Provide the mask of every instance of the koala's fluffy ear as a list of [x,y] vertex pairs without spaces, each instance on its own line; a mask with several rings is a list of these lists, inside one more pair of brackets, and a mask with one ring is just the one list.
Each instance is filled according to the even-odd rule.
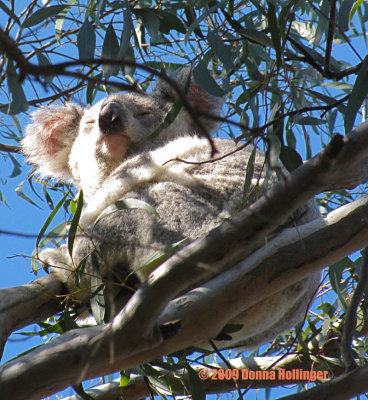
[[[186,96],[189,102],[196,111],[201,111],[215,115],[220,115],[222,106],[224,102],[224,98],[214,96],[208,93],[195,82],[193,76],[191,76],[190,86]],[[161,97],[171,101],[175,100],[176,96],[175,92],[168,82],[162,80],[158,80],[154,93],[155,94],[159,94]],[[184,85],[190,71],[190,68],[184,68],[177,73],[177,74],[174,78],[180,87]],[[215,121],[207,119],[203,119],[206,127],[210,132],[217,128],[218,123]]]
[[21,143],[21,148],[23,153],[27,158],[30,163],[36,165],[38,172],[47,177],[57,178],[62,181],[66,181],[72,178],[68,163],[72,145],[79,132],[80,122],[83,113],[83,109],[71,103],[68,103],[62,106],[43,107],[32,114],[32,123],[27,126],[25,137]]

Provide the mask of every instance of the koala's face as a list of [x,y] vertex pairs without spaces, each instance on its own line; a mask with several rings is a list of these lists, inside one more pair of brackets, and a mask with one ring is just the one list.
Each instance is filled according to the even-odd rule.
[[162,121],[171,106],[171,102],[166,102],[156,96],[133,93],[124,93],[109,96],[92,107],[85,111],[80,123],[80,132],[77,138],[75,145],[80,148],[88,148],[93,144],[97,158],[111,164],[111,167],[125,158],[128,151],[135,144],[143,143],[153,131]]
[[[175,93],[171,86],[159,80],[154,91],[148,94],[128,93],[111,95],[86,110],[69,102],[62,106],[42,107],[32,115],[33,121],[26,129],[26,135],[22,143],[22,150],[32,164],[36,165],[40,173],[44,176],[56,178],[60,181],[71,181],[78,189],[82,189],[87,196],[91,197],[95,191],[114,169],[119,166],[126,157],[139,153],[144,153],[180,136],[196,134],[197,126],[184,110],[180,111],[174,121],[155,138],[151,138],[150,134],[161,124],[175,102]],[[191,82],[187,96],[194,110],[217,113],[221,106],[222,101],[209,95],[194,82]],[[208,118],[203,120],[208,131],[212,131],[217,124]],[[188,75],[184,70],[177,77],[178,86],[182,85]]]

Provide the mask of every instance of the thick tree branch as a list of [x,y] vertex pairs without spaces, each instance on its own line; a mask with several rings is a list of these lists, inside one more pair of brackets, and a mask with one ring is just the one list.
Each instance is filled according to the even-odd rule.
[[[189,316],[181,315],[184,326],[174,341],[163,341],[155,330],[156,320],[168,301],[200,278],[208,279],[226,266],[242,260],[263,243],[264,237],[277,227],[290,213],[310,197],[328,187],[358,184],[366,172],[361,168],[354,172],[354,168],[347,168],[346,163],[355,167],[366,165],[365,151],[367,138],[367,124],[363,124],[355,130],[351,137],[343,139],[339,137],[318,156],[298,169],[248,209],[213,231],[206,237],[195,242],[178,253],[153,273],[111,325],[70,332],[32,355],[27,356],[27,369],[9,367],[2,373],[3,387],[13,388],[12,380],[28,373],[28,367],[41,377],[51,368],[55,380],[45,390],[49,393],[86,377],[93,376],[124,368],[146,361],[160,354],[171,352],[192,342],[215,336],[229,316],[229,309],[235,314],[260,299],[260,293],[272,293],[312,272],[364,246],[368,238],[365,221],[367,198],[360,199],[340,212],[349,216],[339,222],[343,224],[328,234],[329,241],[325,239],[327,233],[318,238],[311,248],[307,247],[307,238],[303,236],[299,227],[296,236],[296,245],[300,247],[300,237],[307,250],[298,261],[297,268],[287,272],[270,268],[264,271],[266,263],[262,258],[262,268],[257,268],[256,276],[252,275],[249,282],[237,280],[249,286],[245,297],[243,288],[237,300],[230,295],[210,300],[212,304],[219,304],[216,315],[206,322],[202,314],[208,314],[209,305],[208,298],[199,308],[201,314],[193,313]],[[38,352],[44,352],[49,362],[32,368],[32,360],[41,356]],[[34,381],[34,395],[46,385],[42,382]],[[205,331],[198,330],[198,320],[204,321],[207,327]],[[161,321],[173,320],[174,312],[162,316]],[[289,257],[277,264],[291,267]],[[269,277],[268,289],[259,289]],[[254,255],[242,265],[248,268]],[[107,360],[110,354],[114,343],[114,358]],[[278,236],[283,240],[290,229]],[[317,230],[322,229],[321,222],[316,221]],[[153,347],[157,350],[151,353],[144,351]],[[230,283],[231,293],[235,293],[233,283]],[[139,351],[143,357],[132,356]],[[224,285],[224,276],[219,281]],[[231,304],[226,303],[226,299],[231,299]],[[57,349],[63,350],[61,357]],[[83,376],[77,375],[82,369]],[[148,324],[142,327],[142,321]],[[312,251],[314,245],[317,253]],[[75,357],[80,361],[75,363]],[[185,318],[189,321],[184,324]]]
[[[290,371],[295,370],[309,371],[316,370],[319,366],[315,359],[307,355],[288,355],[283,358],[279,357],[244,357],[231,359],[226,363],[215,363],[209,366],[191,366],[197,373],[204,370],[209,379],[203,379],[203,387],[206,394],[227,392],[235,390],[234,384],[231,380],[223,379],[211,379],[213,369],[228,369],[230,365],[233,370],[238,370],[240,379],[237,382],[240,388],[262,388],[273,387],[288,384],[306,382],[308,380],[296,379],[287,380],[278,378],[282,375],[282,370]],[[114,400],[121,396],[126,400],[136,400],[150,395],[149,394],[146,383],[143,377],[139,375],[132,375],[129,384],[122,389],[119,385],[120,383],[118,379],[86,391],[95,400]],[[186,388],[190,387],[188,374],[185,369],[170,371],[161,368],[162,375],[172,391],[178,394],[187,395]],[[246,379],[249,375],[249,371],[268,371],[265,375],[265,379]],[[64,398],[64,400],[83,400],[79,395],[75,395]],[[266,379],[266,376],[272,376],[274,371],[276,379]]]
[[3,348],[8,337],[13,331],[22,328],[27,325],[41,320],[55,314],[59,308],[59,302],[55,296],[64,294],[65,289],[61,282],[55,278],[53,274],[51,274],[22,286],[0,290],[0,359],[2,354]]
[[[24,356],[5,365],[0,371],[0,382],[3,396],[11,395],[13,399],[35,399],[52,393],[81,380],[129,368],[215,336],[229,318],[259,301],[263,294],[271,295],[294,282],[360,248],[368,241],[368,229],[365,218],[368,212],[368,198],[367,196],[332,213],[324,220],[317,220],[298,228],[291,228],[284,231],[242,263],[199,288],[170,303],[160,318],[160,322],[171,321],[175,318],[181,320],[181,328],[177,335],[163,342],[151,335],[139,336],[144,330],[138,326],[142,321],[143,312],[139,308],[146,309],[146,316],[167,296],[144,285],[132,298],[125,309],[120,313],[112,324],[70,331],[59,338]],[[149,280],[149,285],[160,288],[161,281],[166,281],[163,267],[154,279]],[[166,273],[173,278],[183,278],[183,273],[179,263]],[[132,314],[128,310],[138,310],[137,314]],[[165,291],[172,291],[170,286],[166,286]]]
[[332,399],[337,400],[347,400],[366,392],[368,389],[368,365],[360,368],[356,369],[333,380],[304,392],[283,397],[279,400],[312,400],[316,399],[321,400],[328,400]]

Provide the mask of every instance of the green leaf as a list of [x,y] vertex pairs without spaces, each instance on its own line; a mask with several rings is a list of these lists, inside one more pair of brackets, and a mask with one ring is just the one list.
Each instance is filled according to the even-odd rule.
[[80,217],[82,211],[83,205],[83,191],[81,191],[79,195],[77,208],[74,216],[71,222],[71,224],[68,236],[68,250],[71,258],[73,254],[73,250],[74,242],[78,228]]
[[242,30],[241,35],[245,38],[252,42],[254,42],[261,45],[272,48],[274,47],[273,41],[264,33],[256,30],[247,28]]
[[105,314],[105,300],[103,291],[104,289],[104,284],[101,275],[99,260],[96,254],[94,252],[91,254],[92,262],[91,291],[91,299],[90,301],[92,313],[96,320],[97,324],[101,324],[104,320]]
[[65,5],[60,5],[50,6],[44,7],[38,10],[29,17],[24,21],[22,27],[24,28],[28,28],[32,26],[36,25],[42,22],[48,18],[54,17],[64,10],[67,6],[67,4]]
[[[179,98],[176,98],[172,107],[170,111],[168,112],[163,121],[148,137],[152,139],[156,137],[165,129],[171,125],[176,118],[180,111],[182,107],[182,104]],[[182,94],[186,96],[189,90],[190,84],[191,74],[188,74],[182,86],[182,91],[184,93]]]
[[299,153],[297,152],[292,148],[288,146],[282,146],[280,153],[280,159],[283,164],[288,171],[291,172],[301,165],[303,164],[303,160]]
[[256,146],[254,146],[250,156],[247,162],[246,173],[245,180],[243,188],[243,201],[246,200],[246,197],[251,187],[252,180],[254,172],[254,164],[256,153]]
[[216,31],[210,31],[207,36],[208,43],[215,54],[224,65],[224,67],[228,70],[232,69],[233,67],[233,60],[234,56],[232,50],[229,46],[225,45],[223,41],[217,33]]
[[180,241],[171,245],[166,246],[165,250],[156,252],[147,259],[141,264],[137,267],[136,271],[141,271],[143,276],[147,276],[154,270],[173,255],[176,251],[183,243],[187,241],[187,238]]
[[276,7],[269,0],[268,3],[268,13],[267,18],[273,44],[275,49],[276,55],[277,67],[280,68],[281,66],[281,42],[279,28],[277,21],[276,14]]
[[193,31],[198,28],[202,21],[204,20],[217,10],[218,8],[222,8],[227,5],[228,0],[224,0],[219,3],[216,4],[211,7],[193,22],[187,29],[185,37],[185,43],[188,43],[188,41]]
[[38,208],[40,208],[36,203],[31,200],[28,196],[24,194],[23,189],[23,185],[25,181],[23,181],[16,187],[15,191],[18,196],[25,200],[29,203],[37,207]]
[[268,137],[270,143],[269,150],[268,148],[269,154],[270,166],[271,168],[277,165],[279,156],[281,151],[281,143],[279,139],[276,135],[272,134],[269,134]]
[[304,125],[318,125],[326,123],[326,120],[317,118],[310,116],[306,116],[304,117],[302,116],[297,115],[291,118],[291,119],[295,124]]
[[[123,13],[124,19],[123,24],[123,28],[120,41],[120,46],[118,54],[118,58],[133,61],[135,61],[135,56],[133,48],[130,42],[132,33],[134,29],[132,22],[131,10],[128,6]],[[133,77],[135,70],[135,66],[127,66],[122,64],[121,68],[124,75]]]
[[12,60],[8,59],[7,73],[7,77],[8,89],[12,96],[12,101],[10,106],[4,106],[0,107],[1,111],[2,111],[11,115],[17,114],[26,111],[28,108],[28,103],[24,92],[18,75],[16,71]]
[[8,177],[12,178],[16,177],[20,175],[22,171],[21,165],[15,157],[10,153],[8,155],[10,158],[13,164],[13,169],[10,176]]
[[345,298],[345,290],[340,284],[342,276],[344,269],[350,266],[351,262],[349,258],[346,257],[338,262],[332,265],[328,269],[328,273],[330,282],[332,288],[338,296],[339,302],[345,313],[348,307]]
[[80,60],[86,59],[90,59],[94,58],[94,55],[96,47],[96,35],[92,25],[88,20],[86,20],[79,31],[77,37],[77,44],[79,55]]
[[176,15],[169,12],[165,10],[155,10],[156,14],[160,20],[160,24],[159,28],[160,32],[165,34],[169,34],[171,30],[175,30],[183,34],[186,33],[186,29],[182,22]]
[[353,127],[355,122],[356,116],[363,102],[366,98],[368,93],[368,56],[366,56],[363,61],[352,90],[349,99],[346,109],[345,117],[344,121],[345,131],[346,134],[350,132]]
[[159,34],[160,24],[160,20],[156,14],[154,10],[146,8],[144,9],[134,9],[132,10],[135,15],[142,21],[143,25],[146,29],[151,38],[152,41],[155,42]]
[[124,58],[126,52],[130,44],[131,34],[134,27],[132,23],[131,16],[131,11],[130,7],[126,7],[123,12],[123,28],[121,36],[120,45],[118,54],[118,58]]
[[[36,53],[39,65],[42,66],[48,66],[51,64],[48,58],[43,53],[36,49]],[[52,81],[54,77],[53,75],[46,75],[44,79],[44,83],[46,84],[50,84]]]
[[21,25],[21,23],[17,15],[5,5],[3,1],[0,1],[0,9],[1,9],[10,17],[16,22],[19,24],[17,25]]
[[120,374],[120,380],[119,387],[124,387],[128,385],[130,381],[130,373],[126,371],[121,371]]
[[216,97],[222,97],[227,94],[223,89],[219,87],[215,80],[212,77],[203,62],[199,62],[197,66],[193,69],[193,76],[197,84],[210,94]]
[[194,400],[205,400],[206,396],[206,393],[204,388],[203,383],[199,378],[198,373],[188,364],[187,363],[186,368],[188,372],[190,390],[191,398]]
[[40,248],[40,244],[42,237],[43,237],[46,230],[54,218],[56,214],[68,196],[68,193],[66,193],[63,197],[57,204],[50,214],[46,220],[39,233],[36,242],[36,249],[38,249]]
[[352,7],[355,0],[344,0],[341,5],[338,13],[337,20],[337,24],[342,31],[345,32],[350,29],[349,28],[349,23],[350,11]]
[[285,5],[283,5],[281,10],[279,14],[278,23],[281,35],[285,36],[287,31],[286,26],[286,22],[289,17],[291,13],[291,9],[296,7],[301,0],[291,0],[290,2]]
[[66,5],[66,6],[58,15],[55,22],[55,37],[58,42],[60,42],[62,31],[63,24],[67,13],[74,4],[75,4],[76,0],[69,0]]
[[156,209],[146,202],[142,200],[131,198],[126,198],[128,199],[119,200],[110,206],[105,209],[98,217],[95,222],[95,226],[103,218],[120,210],[129,209],[143,209],[158,217]]
[[[117,37],[114,29],[112,23],[110,23],[106,32],[106,33],[102,49],[102,58],[108,59],[112,59],[116,60],[119,52],[119,45]],[[104,75],[107,77],[117,75],[119,71],[119,65],[115,64],[104,64],[102,67]]]
[[2,203],[8,207],[9,207],[8,203],[7,203],[5,198],[2,192],[0,190],[0,200]]

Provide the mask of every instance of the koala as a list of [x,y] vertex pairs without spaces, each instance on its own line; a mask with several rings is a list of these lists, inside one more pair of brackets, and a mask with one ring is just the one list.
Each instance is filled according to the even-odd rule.
[[[243,189],[247,163],[252,151],[247,147],[234,152],[236,147],[233,141],[226,139],[213,139],[219,155],[231,154],[215,161],[211,159],[211,149],[208,139],[200,136],[197,126],[185,109],[181,109],[175,120],[155,137],[151,135],[163,122],[175,102],[175,93],[168,83],[159,81],[152,93],[127,93],[113,94],[86,109],[71,103],[41,108],[32,115],[33,120],[27,128],[21,147],[29,162],[37,167],[38,172],[43,176],[70,183],[83,192],[86,205],[81,216],[79,234],[74,243],[72,257],[65,245],[58,249],[46,249],[39,255],[43,265],[53,266],[53,273],[64,283],[71,298],[87,305],[95,290],[93,279],[97,265],[104,287],[104,294],[107,306],[105,319],[109,319],[120,310],[137,287],[159,263],[183,246],[202,236],[255,200],[263,191],[254,184],[251,194],[244,196]],[[255,347],[270,340],[300,321],[319,283],[319,274],[315,274],[244,311],[233,322],[244,326],[235,336],[227,335],[223,345],[228,346],[241,342],[244,347]],[[219,114],[223,101],[211,96],[192,80],[186,96],[194,110]],[[311,201],[293,214],[289,223],[303,224],[320,216],[315,204]],[[254,165],[254,183],[261,182],[265,177],[265,154],[257,149]],[[201,122],[208,132],[213,132],[217,125],[212,119],[201,117]],[[177,83],[183,87],[187,75],[185,71],[178,74]]]

